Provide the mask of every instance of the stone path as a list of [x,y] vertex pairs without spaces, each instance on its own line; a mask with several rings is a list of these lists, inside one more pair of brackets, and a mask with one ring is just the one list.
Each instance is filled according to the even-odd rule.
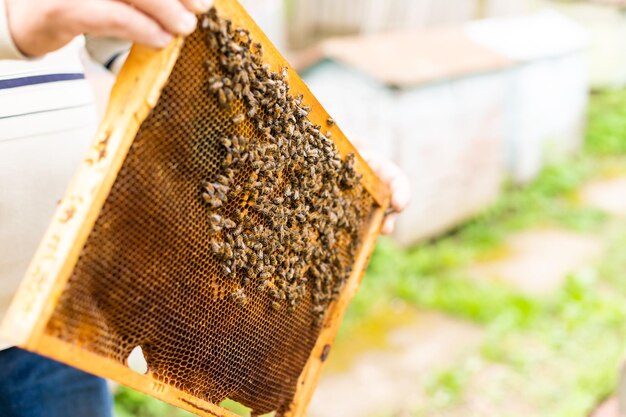
[[[626,217],[626,177],[616,177],[616,178],[600,180],[589,183],[582,190],[580,194],[583,204],[602,210],[615,217]],[[618,396],[616,395],[603,402],[589,417],[626,417],[626,410],[623,410],[621,415]],[[621,390],[626,392],[626,386],[622,386]],[[626,369],[621,371],[626,375]]]
[[476,278],[502,281],[520,290],[533,295],[540,295],[550,293],[560,287],[564,282],[568,275],[581,267],[594,261],[602,252],[602,243],[598,237],[582,235],[559,229],[539,229],[523,232],[510,238],[505,245],[505,251],[507,255],[504,259],[482,263],[470,268],[470,275]]
[[451,365],[463,355],[479,346],[482,339],[482,330],[476,326],[435,313],[421,313],[415,312],[415,324],[390,331],[385,349],[363,353],[348,372],[340,373],[327,373],[319,387],[311,405],[309,415],[313,417],[366,417],[387,411],[413,406],[419,399],[425,374],[430,370]]
[[622,417],[619,413],[619,403],[617,397],[612,397],[599,406],[591,415],[590,417]]
[[581,198],[584,204],[597,208],[615,216],[626,216],[626,177],[617,177],[617,178],[595,181],[586,185],[581,192]]

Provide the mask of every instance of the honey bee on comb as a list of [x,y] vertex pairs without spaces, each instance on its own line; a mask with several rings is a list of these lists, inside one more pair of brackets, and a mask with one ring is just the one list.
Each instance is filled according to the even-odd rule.
[[[262,135],[225,137],[220,140],[227,153],[222,164],[235,178],[245,172],[253,172],[243,187],[222,189],[224,195],[217,195],[210,187],[216,179],[207,179],[203,197],[210,215],[226,216],[224,202],[246,200],[251,210],[268,226],[266,239],[259,239],[258,232],[249,226],[245,227],[228,219],[220,224],[220,231],[213,238],[226,241],[236,233],[239,239],[253,244],[239,244],[237,255],[253,261],[257,266],[239,271],[239,282],[248,282],[260,291],[265,291],[272,274],[263,269],[263,253],[269,259],[273,259],[281,281],[287,287],[292,310],[303,297],[294,288],[310,288],[314,294],[312,307],[320,320],[328,304],[333,301],[348,276],[345,263],[353,258],[358,245],[348,243],[349,252],[342,258],[333,254],[338,241],[358,242],[362,226],[356,207],[343,204],[345,192],[362,193],[359,175],[355,168],[356,158],[351,153],[343,161],[333,141],[320,132],[321,127],[307,120],[312,108],[300,97],[289,95],[288,71],[285,67],[276,73],[264,62],[262,45],[253,44],[246,30],[233,28],[227,20],[221,19],[214,9],[203,18],[204,37],[207,47],[218,49],[220,75],[210,75],[207,92],[222,106],[244,106],[244,110],[232,117],[233,124],[240,125],[247,119]],[[310,263],[321,267],[326,273],[316,276],[306,272]],[[281,263],[275,255],[276,248],[288,254]],[[224,270],[233,272],[233,265],[225,264]],[[262,241],[277,242],[273,249]],[[276,310],[277,299],[268,302]],[[328,118],[327,125],[334,126],[334,119]],[[227,262],[230,256],[222,257],[222,262]],[[325,280],[321,286],[315,280]]]

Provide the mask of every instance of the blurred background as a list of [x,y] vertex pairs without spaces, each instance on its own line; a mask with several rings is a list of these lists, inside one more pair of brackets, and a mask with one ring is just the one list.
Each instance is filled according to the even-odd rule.
[[[620,415],[620,373],[626,349],[626,0],[244,0],[244,5],[297,69],[346,134],[396,162],[411,179],[414,200],[399,222],[395,236],[380,241],[363,285],[348,314],[310,410],[310,417],[529,416],[616,417]],[[123,388],[116,388],[117,416],[172,417],[187,414]],[[92,77],[104,104],[111,79],[95,72]],[[622,417],[626,409],[626,394],[622,393]],[[246,416],[246,410],[232,403],[232,407]]]

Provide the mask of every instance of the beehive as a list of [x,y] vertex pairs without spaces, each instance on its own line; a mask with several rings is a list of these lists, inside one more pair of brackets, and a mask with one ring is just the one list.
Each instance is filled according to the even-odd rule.
[[[162,52],[134,46],[113,90],[109,108],[92,146],[61,203],[3,326],[4,335],[23,347],[144,392],[202,416],[229,416],[233,413],[219,405],[227,399],[241,403],[257,415],[275,411],[278,415],[303,416],[347,304],[356,291],[382,222],[389,198],[386,190],[294,72],[238,4],[231,0],[216,0],[214,9],[199,19],[198,29],[186,39],[178,39]],[[147,374],[138,374],[128,367],[128,357],[140,346],[148,366]]]

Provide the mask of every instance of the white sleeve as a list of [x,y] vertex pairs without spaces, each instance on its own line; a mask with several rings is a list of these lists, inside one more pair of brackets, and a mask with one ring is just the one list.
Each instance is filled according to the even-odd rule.
[[92,37],[86,34],[85,39],[85,47],[91,58],[114,73],[117,73],[123,64],[127,56],[131,46],[131,42],[112,38],[100,37]]
[[5,0],[0,0],[0,60],[5,59],[27,59],[17,48],[12,38],[9,28],[7,16],[7,8]]

